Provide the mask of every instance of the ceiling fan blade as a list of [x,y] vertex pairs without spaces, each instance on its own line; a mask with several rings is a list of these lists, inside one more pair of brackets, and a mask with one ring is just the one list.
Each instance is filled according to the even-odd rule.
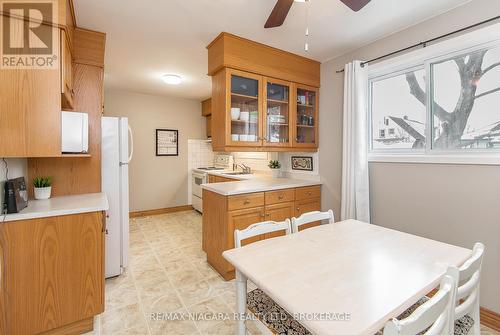
[[356,12],[360,10],[370,2],[372,0],[341,0],[342,2],[354,11]]
[[271,28],[281,26],[286,18],[287,15],[294,1],[295,0],[278,0],[269,17],[265,24],[264,28]]

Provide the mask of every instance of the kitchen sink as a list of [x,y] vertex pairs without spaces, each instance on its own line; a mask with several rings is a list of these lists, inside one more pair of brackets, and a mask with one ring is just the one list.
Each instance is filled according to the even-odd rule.
[[230,172],[228,173],[223,173],[226,175],[248,175],[252,173],[242,172]]

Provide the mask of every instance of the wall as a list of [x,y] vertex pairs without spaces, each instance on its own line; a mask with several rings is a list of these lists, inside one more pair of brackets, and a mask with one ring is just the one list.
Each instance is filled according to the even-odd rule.
[[[484,242],[487,248],[484,261],[481,291],[481,305],[496,312],[500,312],[500,296],[497,288],[500,276],[500,166],[374,163],[370,165],[371,210],[372,222],[379,225],[470,248],[476,240]],[[322,203],[323,209],[332,208],[340,214],[342,147],[343,74],[337,74],[336,70],[342,69],[347,62],[356,59],[364,60],[373,58],[419,42],[495,16],[500,12],[500,0],[474,0],[467,4],[424,22],[370,44],[350,53],[323,63],[321,68],[320,117],[320,168],[323,185]]]
[[[204,119],[201,115],[201,105],[199,101],[168,97],[142,94],[124,91],[111,90],[105,92],[105,116],[119,116],[128,117],[133,132],[134,144],[134,156],[129,166],[130,198],[130,211],[137,211],[164,208],[184,205],[188,204],[188,154],[188,138],[201,139],[205,138]],[[179,156],[155,156],[155,132],[157,128],[179,129]]]
[[[30,182],[27,177],[27,160],[24,158],[6,158],[5,160],[7,164],[8,168],[8,176],[7,174],[8,179],[11,179],[19,177],[25,177],[26,183]],[[6,170],[4,162],[0,159],[0,203],[3,210],[4,198],[4,183],[6,179]]]

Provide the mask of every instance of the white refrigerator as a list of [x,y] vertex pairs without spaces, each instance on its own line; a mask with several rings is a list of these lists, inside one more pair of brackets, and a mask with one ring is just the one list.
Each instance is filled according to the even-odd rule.
[[[109,208],[106,218],[106,226],[105,265],[105,278],[119,276],[128,265],[129,235],[129,198],[128,165],[132,157],[133,149],[132,133],[128,124],[128,119],[124,117],[102,117],[101,121],[102,131],[102,141],[101,145],[102,151],[102,170],[101,174],[102,184],[102,192],[106,193],[109,204]],[[129,149],[129,139],[131,144]]]

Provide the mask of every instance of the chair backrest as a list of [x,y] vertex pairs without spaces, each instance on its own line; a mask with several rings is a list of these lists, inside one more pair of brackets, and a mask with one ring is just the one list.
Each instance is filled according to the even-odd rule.
[[[459,271],[458,280],[458,285],[456,297],[457,305],[455,309],[455,319],[459,319],[468,314],[474,314],[473,312],[478,309],[479,299],[479,288],[481,268],[485,247],[482,243],[476,243],[473,248],[472,255],[458,270]],[[479,320],[474,320],[475,322],[479,322]]]
[[241,247],[241,242],[246,239],[268,233],[270,233],[284,230],[287,235],[291,234],[291,226],[290,221],[291,220],[287,219],[283,222],[267,221],[253,224],[243,230],[236,229],[234,232],[235,249]]
[[311,223],[317,221],[326,220],[330,221],[327,223],[334,223],[334,214],[332,209],[329,210],[325,212],[315,211],[302,214],[301,216],[297,218],[293,217],[292,220],[292,233],[296,233],[299,231],[299,227],[304,224]]
[[384,335],[414,335],[428,329],[425,333],[427,335],[453,335],[454,329],[454,320],[453,315],[455,298],[457,283],[458,269],[455,268],[456,273],[454,276],[446,275],[443,278],[439,290],[431,299],[420,306],[408,317],[402,320],[394,319],[386,323],[383,332]]

